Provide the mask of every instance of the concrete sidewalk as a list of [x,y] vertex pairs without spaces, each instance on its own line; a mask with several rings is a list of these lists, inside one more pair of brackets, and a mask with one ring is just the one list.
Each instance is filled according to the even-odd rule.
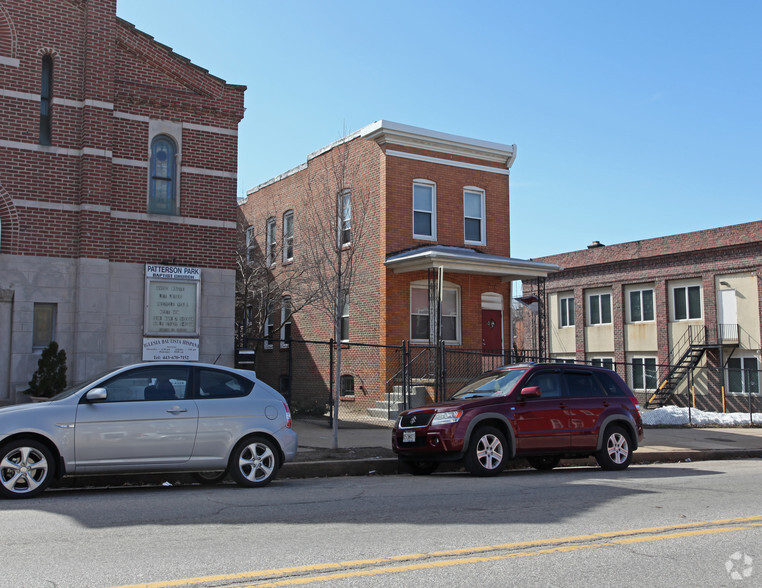
[[[278,477],[318,477],[348,475],[397,474],[397,459],[391,448],[391,429],[387,427],[349,423],[340,423],[338,434],[338,450],[332,450],[333,433],[328,422],[323,420],[298,419],[293,421],[293,427],[299,436],[299,449],[295,460],[284,465]],[[725,459],[762,458],[762,428],[717,428],[659,427],[645,429],[643,442],[633,456],[633,464]],[[569,464],[595,463],[589,459],[569,460]]]

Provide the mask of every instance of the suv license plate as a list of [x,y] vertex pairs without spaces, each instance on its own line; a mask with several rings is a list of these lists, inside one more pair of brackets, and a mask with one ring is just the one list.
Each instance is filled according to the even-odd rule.
[[411,442],[415,442],[416,438],[416,434],[415,431],[403,431],[403,442],[406,443]]

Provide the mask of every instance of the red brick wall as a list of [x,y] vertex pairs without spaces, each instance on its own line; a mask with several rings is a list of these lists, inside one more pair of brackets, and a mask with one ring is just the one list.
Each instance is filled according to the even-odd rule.
[[[270,216],[276,219],[278,242],[282,241],[282,218],[285,211],[294,209],[294,263],[298,264],[310,239],[305,233],[307,208],[304,200],[307,192],[319,190],[326,166],[343,149],[349,149],[354,223],[357,196],[369,196],[363,244],[363,262],[350,296],[350,342],[398,346],[410,337],[410,281],[426,279],[426,272],[395,274],[383,265],[387,254],[404,249],[434,244],[430,241],[415,240],[412,236],[412,188],[414,179],[427,179],[437,183],[437,244],[464,247],[463,189],[466,185],[485,189],[487,245],[476,249],[492,254],[509,256],[509,175],[384,155],[386,147],[448,160],[451,156],[392,145],[381,148],[373,141],[358,138],[311,159],[304,169],[296,170],[251,192],[241,208],[248,222],[254,224],[256,233],[263,239],[265,223]],[[444,279],[460,286],[462,347],[481,350],[481,294],[495,291],[504,297],[503,334],[505,347],[510,347],[510,285],[495,278],[448,273]],[[343,372],[356,376],[356,389],[361,380],[365,391],[375,399],[384,395],[386,378],[399,369],[399,358],[389,352],[351,346],[344,355]],[[322,399],[329,380],[327,359],[315,360],[318,348],[310,347],[311,353],[301,345],[292,352],[305,355],[295,361],[293,396],[296,402],[307,402],[317,394]],[[300,310],[292,320],[293,337],[324,342],[335,335],[326,315],[314,307]],[[283,352],[276,347],[271,351],[262,351],[270,359],[258,360],[257,372],[274,386],[284,369]],[[461,157],[459,161],[504,169],[496,164]],[[278,258],[274,272],[282,271],[282,261]],[[336,189],[327,191],[325,198],[331,199]],[[319,381],[322,387],[319,392],[314,385]]]
[[[41,54],[49,52],[53,57],[52,147],[38,148],[40,102],[29,98],[7,97],[0,100],[0,137],[19,147],[0,146],[0,187],[7,196],[0,210],[3,252],[38,256],[107,258],[112,261],[148,262],[171,261],[177,264],[216,268],[234,268],[237,126],[243,115],[243,87],[225,83],[116,17],[116,0],[94,0],[87,2],[16,0],[4,3],[0,16],[0,56],[10,52],[10,21],[14,26],[20,67],[2,65],[2,88],[31,97],[40,95]],[[214,174],[180,173],[180,214],[155,223],[144,218],[147,210],[148,168],[133,162],[148,163],[149,119],[213,127],[219,131],[183,127],[181,167],[211,170]],[[210,228],[201,223],[177,223],[181,218],[223,221],[231,226]],[[7,200],[43,202],[43,206],[15,206]]]

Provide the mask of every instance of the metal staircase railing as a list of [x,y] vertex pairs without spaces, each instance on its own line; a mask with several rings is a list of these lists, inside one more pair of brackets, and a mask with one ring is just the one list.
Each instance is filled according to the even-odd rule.
[[691,325],[670,351],[669,361],[669,367],[666,374],[661,380],[657,388],[645,403],[647,408],[654,406],[663,406],[686,375],[696,367],[706,351],[706,327],[702,325]]

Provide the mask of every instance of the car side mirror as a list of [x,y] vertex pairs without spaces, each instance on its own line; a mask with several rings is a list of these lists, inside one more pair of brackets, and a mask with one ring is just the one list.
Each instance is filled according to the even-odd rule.
[[86,400],[90,402],[100,401],[107,400],[108,394],[106,388],[93,388],[87,392],[86,396]]
[[541,391],[540,387],[536,386],[532,386],[530,387],[522,388],[521,395],[522,398],[530,398],[541,397]]

